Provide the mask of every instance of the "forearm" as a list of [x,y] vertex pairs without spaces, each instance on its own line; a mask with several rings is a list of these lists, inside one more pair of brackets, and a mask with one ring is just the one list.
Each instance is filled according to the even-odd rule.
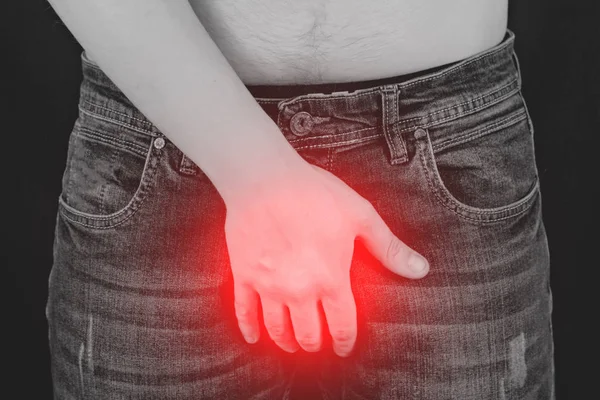
[[256,102],[199,21],[186,0],[50,0],[53,8],[73,35],[111,79],[148,119],[153,123],[179,148],[202,169],[226,200],[277,175],[281,178],[288,170],[297,168],[303,161],[285,139],[276,125]]

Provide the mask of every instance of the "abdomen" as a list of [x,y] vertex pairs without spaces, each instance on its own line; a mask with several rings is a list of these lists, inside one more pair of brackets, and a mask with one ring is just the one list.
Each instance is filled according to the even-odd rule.
[[458,1],[436,0],[363,1],[355,0],[272,1],[254,0],[190,0],[191,5],[202,23],[245,84],[288,84],[340,82],[383,78],[423,70],[463,59],[493,46],[501,41],[506,31],[508,0],[462,0]]

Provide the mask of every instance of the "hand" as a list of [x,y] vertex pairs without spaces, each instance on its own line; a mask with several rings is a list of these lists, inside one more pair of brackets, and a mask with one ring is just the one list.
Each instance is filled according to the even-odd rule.
[[[300,347],[309,352],[319,351],[322,344],[321,329],[318,302],[322,304],[335,353],[341,356],[349,355],[355,344],[357,332],[356,306],[351,289],[350,270],[355,237],[359,237],[370,252],[394,273],[412,279],[425,277],[429,269],[427,261],[411,249],[393,234],[371,204],[333,174],[316,166],[308,164],[281,181],[264,185],[261,191],[228,202],[225,231],[234,281],[235,310],[240,329],[247,342],[254,343],[259,339],[258,301],[261,300],[265,326],[272,340],[286,352],[295,352]],[[414,269],[410,267],[412,253],[424,264]]]

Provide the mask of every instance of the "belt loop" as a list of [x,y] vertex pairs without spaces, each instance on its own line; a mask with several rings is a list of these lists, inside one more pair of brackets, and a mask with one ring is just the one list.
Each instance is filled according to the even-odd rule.
[[180,163],[180,167],[179,169],[181,173],[188,175],[197,175],[198,171],[198,168],[195,163],[191,160],[184,154],[183,155]]
[[385,85],[382,91],[383,130],[383,133],[387,142],[390,153],[390,163],[393,165],[404,163],[408,161],[408,154],[405,142],[399,131],[398,125],[399,119],[398,111],[399,109],[399,94],[398,85],[394,84]]

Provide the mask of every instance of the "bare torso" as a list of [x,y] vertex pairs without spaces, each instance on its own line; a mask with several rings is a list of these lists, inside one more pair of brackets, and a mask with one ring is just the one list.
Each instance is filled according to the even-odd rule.
[[190,0],[191,5],[202,24],[245,84],[298,84],[343,82],[384,78],[423,70],[463,59],[493,46],[501,41],[506,31],[508,0],[268,0]]

